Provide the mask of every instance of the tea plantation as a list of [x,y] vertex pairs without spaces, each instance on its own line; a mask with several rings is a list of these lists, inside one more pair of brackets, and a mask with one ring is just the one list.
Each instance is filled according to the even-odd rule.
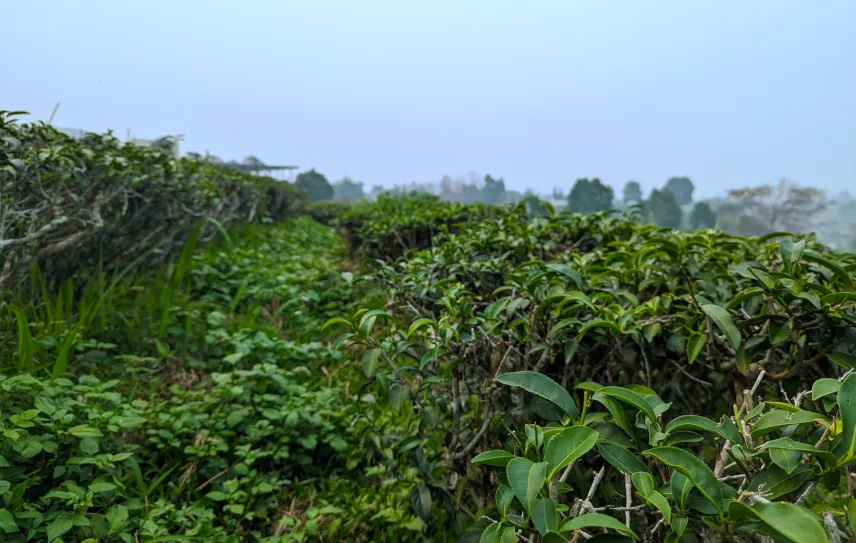
[[429,196],[381,196],[378,201],[309,206],[291,185],[121,143],[108,134],[75,140],[41,124],[20,124],[5,111],[0,120],[0,541],[432,542],[856,542],[856,254],[834,254],[812,238],[779,233],[762,238],[739,238],[712,229],[684,233],[643,223],[631,214],[560,214],[526,207],[447,203]]

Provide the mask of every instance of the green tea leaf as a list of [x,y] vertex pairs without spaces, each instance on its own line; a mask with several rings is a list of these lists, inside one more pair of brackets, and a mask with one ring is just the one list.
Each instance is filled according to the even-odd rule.
[[843,382],[838,393],[837,399],[842,426],[842,442],[839,455],[846,458],[852,458],[856,453],[856,373],[851,373]]
[[827,304],[838,304],[844,302],[856,302],[856,292],[835,292],[830,294],[826,295],[821,298],[821,301]]
[[674,419],[667,424],[665,430],[667,434],[683,430],[696,430],[714,433],[721,437],[734,443],[742,443],[743,439],[738,433],[732,432],[728,432],[724,426],[720,427],[713,421],[704,417],[693,415],[682,415]]
[[653,457],[674,470],[678,471],[691,480],[694,485],[704,497],[708,499],[721,512],[723,496],[720,483],[711,469],[695,456],[683,450],[673,447],[658,447],[642,452],[643,456]]
[[408,329],[407,334],[408,338],[413,335],[416,331],[423,327],[436,322],[432,319],[426,318],[421,318],[416,320],[412,323]]
[[588,528],[603,528],[618,531],[629,535],[637,540],[639,539],[635,532],[624,524],[613,517],[598,513],[587,513],[564,521],[559,528],[559,533],[571,532],[577,530]]
[[741,336],[734,324],[730,313],[725,309],[714,304],[705,304],[700,307],[711,319],[726,337],[736,351],[740,348],[741,340]]
[[814,476],[813,470],[805,465],[801,465],[794,470],[789,474],[779,467],[775,465],[770,465],[765,468],[753,478],[748,487],[749,492],[763,492],[765,497],[771,500],[774,500],[786,494],[793,492],[802,487],[802,485]]
[[551,467],[547,479],[552,479],[558,471],[580,458],[594,447],[598,438],[598,432],[584,426],[573,426],[562,431],[550,440],[545,450],[544,459]]
[[514,491],[508,486],[501,484],[497,488],[495,500],[496,501],[497,509],[504,519],[508,514],[509,510],[514,498]]
[[812,445],[796,441],[787,437],[780,438],[768,441],[757,448],[760,450],[769,450],[778,449],[798,452],[800,455],[807,454],[815,456],[819,458],[828,465],[833,465],[837,462],[834,455],[827,451],[819,449]]
[[367,378],[373,377],[377,371],[379,359],[381,355],[381,352],[379,348],[370,348],[365,351],[362,360],[362,368],[363,372]]
[[692,365],[701,352],[707,341],[707,335],[695,332],[691,334],[687,343],[687,349],[688,363]]
[[598,390],[592,399],[599,400],[599,397],[605,396],[610,397],[634,407],[639,410],[652,421],[656,423],[658,419],[656,414],[650,404],[641,396],[635,392],[623,387],[607,386]]
[[759,504],[750,506],[742,502],[734,501],[729,504],[728,513],[729,517],[736,520],[749,517],[758,519],[775,531],[794,543],[829,543],[826,533],[817,517],[805,508],[787,502],[775,502]]
[[856,369],[856,356],[851,355],[843,353],[832,353],[826,356],[834,363],[845,368],[850,369]]
[[471,460],[471,463],[477,463],[500,467],[505,467],[513,459],[518,457],[513,454],[503,450],[489,450],[479,454]]
[[831,394],[837,394],[841,387],[841,383],[835,379],[827,378],[823,378],[814,382],[812,389],[812,400],[814,401]]
[[769,450],[770,458],[773,463],[781,468],[787,473],[791,473],[800,463],[802,455],[799,451],[785,449],[773,448]]
[[551,498],[545,499],[536,499],[533,503],[531,518],[533,523],[538,531],[543,535],[550,531],[554,531],[558,530],[558,514],[556,508],[557,504],[555,500]]
[[597,444],[597,448],[600,455],[611,465],[627,475],[631,475],[637,472],[643,472],[650,473],[645,464],[635,455],[625,448],[617,444],[603,441]]
[[826,418],[816,413],[805,411],[790,412],[782,409],[775,409],[766,413],[757,419],[751,431],[751,437],[760,437],[768,434],[780,428],[793,425],[802,424],[814,423],[818,420],[822,420]]
[[517,498],[523,505],[527,511],[531,511],[533,503],[546,480],[547,464],[546,462],[535,463],[528,459],[519,457],[513,459],[508,463],[506,471],[509,483]]
[[568,392],[557,383],[545,375],[532,371],[521,371],[501,374],[493,379],[502,384],[523,389],[539,396],[555,404],[574,420],[579,414],[576,404]]

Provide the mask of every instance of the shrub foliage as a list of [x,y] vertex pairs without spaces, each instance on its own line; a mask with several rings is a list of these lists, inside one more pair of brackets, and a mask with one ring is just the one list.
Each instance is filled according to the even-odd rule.
[[[284,183],[184,158],[174,158],[168,151],[124,144],[112,135],[89,134],[80,142],[42,123],[18,124],[14,112],[0,111],[0,194],[2,209],[0,216],[0,240],[2,266],[0,290],[26,275],[34,262],[39,264],[47,277],[64,279],[80,269],[110,269],[133,260],[156,248],[159,252],[146,258],[147,263],[159,262],[180,248],[190,232],[202,218],[214,221],[227,228],[235,224],[285,219],[300,212],[304,197],[301,192]],[[209,225],[206,232],[213,233],[215,228]]]
[[287,185],[122,144],[109,135],[73,140],[44,125],[17,125],[3,113],[0,171],[2,178],[3,278],[0,324],[0,533],[6,541],[462,541],[839,542],[856,538],[853,462],[856,458],[856,254],[833,254],[810,236],[733,237],[715,230],[681,233],[641,222],[637,214],[555,214],[550,206],[451,204],[430,196],[382,196],[375,202],[311,205],[301,218],[302,196]]

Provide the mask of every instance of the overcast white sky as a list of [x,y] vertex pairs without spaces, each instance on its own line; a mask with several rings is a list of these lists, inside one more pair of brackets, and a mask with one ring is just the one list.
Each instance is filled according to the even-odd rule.
[[101,131],[111,128],[124,138],[126,128],[143,138],[184,133],[183,150],[208,151],[228,160],[255,154],[266,162],[315,167],[334,180],[346,175],[371,185],[436,180],[473,171],[504,177],[509,188],[549,192],[553,186],[570,187],[577,177],[597,176],[619,189],[629,179],[639,180],[647,191],[674,175],[688,175],[697,183],[697,196],[714,196],[732,187],[774,182],[782,176],[836,193],[856,184],[856,1],[737,0],[717,1],[542,0],[537,2],[478,0],[231,0],[0,0],[0,109],[25,109],[37,119],[47,119],[55,103],[61,102],[55,125]]

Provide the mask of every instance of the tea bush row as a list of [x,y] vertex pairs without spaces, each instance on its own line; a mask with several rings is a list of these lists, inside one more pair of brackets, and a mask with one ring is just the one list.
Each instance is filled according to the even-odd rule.
[[[540,463],[547,442],[532,425],[532,443],[515,436],[527,422],[552,423],[554,433],[571,423],[592,428],[600,441],[620,444],[632,455],[662,447],[669,437],[660,411],[646,423],[644,403],[630,404],[601,394],[606,409],[587,421],[557,407],[556,394],[524,395],[494,384],[505,375],[531,371],[565,393],[579,386],[575,403],[587,404],[598,389],[629,391],[658,409],[669,406],[680,416],[697,416],[701,429],[751,426],[736,411],[763,417],[793,413],[831,424],[837,404],[812,406],[832,416],[799,407],[815,383],[840,382],[856,363],[854,321],[856,255],[831,253],[812,238],[797,239],[786,232],[751,240],[709,230],[685,234],[640,223],[632,216],[562,214],[530,218],[520,206],[474,222],[463,221],[454,233],[433,236],[428,249],[378,263],[377,278],[391,296],[386,311],[362,311],[327,323],[344,328],[337,344],[358,350],[367,385],[381,404],[393,404],[423,419],[418,429],[401,440],[400,447],[429,451],[419,471],[422,489],[413,496],[426,519],[435,519],[429,509],[449,507],[469,519],[497,513],[492,496],[496,476],[468,462],[478,452],[492,449]],[[737,443],[761,462],[732,459],[749,484],[770,464],[769,453],[731,433],[728,451]],[[699,433],[679,435],[680,451],[709,464],[725,449]],[[524,508],[513,521],[497,520],[495,538],[515,539],[531,519],[528,498],[507,485]],[[821,474],[849,481],[849,457],[846,450],[788,492],[803,492]],[[701,524],[727,538],[744,537],[731,518],[718,517],[716,527],[696,517],[690,534],[702,535]],[[578,500],[585,496],[597,466],[575,464],[572,491]],[[793,433],[801,427],[782,425],[770,437],[805,439],[805,447],[821,448],[820,435]],[[607,485],[601,498],[604,507],[629,491]],[[674,467],[649,456],[644,460],[665,479]],[[824,437],[827,447],[841,447],[850,429]],[[413,200],[412,223],[418,225],[436,212],[428,203],[421,217]],[[758,394],[768,402],[772,415],[753,410]],[[606,481],[621,480],[621,470],[612,462]],[[373,226],[361,225],[358,231],[383,230],[387,222],[379,219]],[[533,498],[557,500],[554,491],[542,494],[532,486]],[[828,478],[823,500],[836,492]],[[841,522],[838,527],[847,535],[853,527]],[[839,502],[832,516],[846,515]],[[661,522],[656,537],[667,537]],[[823,433],[823,425],[804,429]]]
[[182,247],[187,236],[200,220],[208,220],[204,237],[209,237],[215,230],[214,223],[227,228],[236,224],[281,220],[301,212],[306,195],[287,184],[185,158],[176,158],[165,150],[123,143],[111,134],[88,134],[81,140],[76,140],[43,123],[16,123],[17,112],[0,111],[0,195],[3,211],[0,221],[0,290],[6,289],[27,275],[32,264],[38,263],[49,282],[60,281],[82,269],[90,271],[123,267],[136,259],[145,264],[159,263]]

